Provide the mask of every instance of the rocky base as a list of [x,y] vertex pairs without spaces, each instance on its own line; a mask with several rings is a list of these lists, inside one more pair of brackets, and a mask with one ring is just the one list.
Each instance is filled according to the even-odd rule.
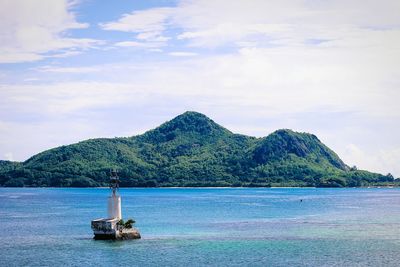
[[114,234],[95,234],[94,239],[97,240],[126,240],[139,239],[142,237],[141,236],[138,230],[134,228],[129,228],[131,229],[124,229],[116,231]]
[[132,229],[123,229],[121,233],[120,231],[119,234],[117,236],[116,240],[123,240],[140,239],[141,237],[141,236],[138,230],[134,228],[130,228]]

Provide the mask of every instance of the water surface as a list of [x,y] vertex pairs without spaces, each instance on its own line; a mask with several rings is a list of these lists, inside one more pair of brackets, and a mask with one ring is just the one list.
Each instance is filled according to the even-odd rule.
[[299,188],[213,188],[121,189],[123,213],[125,219],[132,217],[136,220],[143,239],[121,242],[93,241],[89,221],[106,215],[106,200],[109,190],[104,188],[77,189],[45,188],[0,188],[0,266],[105,266],[116,265],[149,266],[398,266],[400,257],[400,189],[329,189]]

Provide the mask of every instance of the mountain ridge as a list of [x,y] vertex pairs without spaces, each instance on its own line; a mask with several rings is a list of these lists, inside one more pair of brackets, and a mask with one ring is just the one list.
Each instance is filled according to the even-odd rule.
[[290,186],[326,186],[331,187],[358,186],[393,181],[393,177],[350,168],[339,158],[337,154],[325,145],[313,134],[296,132],[289,129],[280,129],[265,137],[259,138],[233,133],[201,113],[188,111],[141,135],[128,137],[91,139],[65,146],[56,147],[39,153],[22,162],[0,162],[0,186],[106,186],[108,182],[108,173],[111,168],[118,169],[122,178],[121,185],[142,187],[157,186],[269,186],[273,185]]

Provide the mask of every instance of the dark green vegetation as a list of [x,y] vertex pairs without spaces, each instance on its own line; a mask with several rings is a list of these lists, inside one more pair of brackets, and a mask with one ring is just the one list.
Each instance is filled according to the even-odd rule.
[[376,184],[392,183],[395,179],[390,175],[383,175],[349,168],[335,153],[323,144],[315,135],[287,130],[279,130],[264,138],[256,138],[233,133],[217,124],[204,115],[194,112],[187,112],[142,135],[127,138],[93,139],[71,145],[58,147],[38,154],[21,163],[0,161],[0,186],[46,186],[79,187],[108,186],[110,168],[116,168],[121,178],[121,186],[144,187],[167,186],[307,186],[329,187],[362,186]]
[[121,227],[121,229],[125,228],[126,229],[130,229],[134,226],[133,225],[136,221],[132,219],[128,219],[125,223],[123,219],[119,220],[121,221],[118,221],[117,225]]

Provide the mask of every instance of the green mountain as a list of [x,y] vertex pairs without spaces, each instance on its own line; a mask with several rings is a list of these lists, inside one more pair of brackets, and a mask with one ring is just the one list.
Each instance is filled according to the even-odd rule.
[[337,155],[320,141],[315,135],[287,130],[278,130],[263,139],[233,133],[202,114],[194,112],[187,112],[142,135],[125,138],[108,138],[93,139],[66,146],[59,147],[42,152],[21,163],[5,161],[0,161],[0,186],[72,186],[76,187],[89,186],[107,186],[110,169],[117,168],[121,177],[121,186],[151,187],[156,186],[317,186],[341,187],[346,186],[357,186],[393,181],[393,177],[349,168]]

